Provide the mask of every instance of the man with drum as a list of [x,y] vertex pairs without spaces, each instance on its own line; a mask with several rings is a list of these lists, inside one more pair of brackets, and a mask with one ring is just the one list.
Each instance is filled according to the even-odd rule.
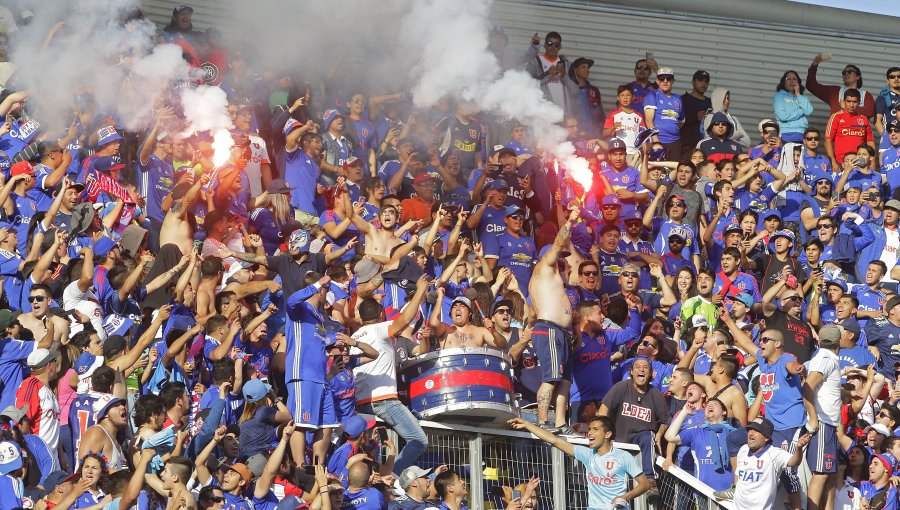
[[[432,312],[429,325],[439,340],[440,349],[464,347],[491,347],[499,349],[505,348],[507,341],[502,335],[493,328],[493,322],[485,316],[484,322],[487,327],[480,327],[471,323],[472,311],[472,301],[466,297],[460,296],[453,299],[450,309],[450,317],[452,321],[452,326],[441,321],[442,306],[435,306]],[[443,303],[444,291],[443,287],[437,287],[437,303]]]
[[[557,432],[567,425],[568,385],[559,384],[564,378],[569,379],[566,368],[573,337],[571,332],[572,322],[572,310],[559,269],[560,253],[564,245],[569,241],[573,225],[580,213],[576,206],[570,211],[568,219],[561,227],[552,245],[534,266],[533,274],[529,284],[529,294],[538,317],[532,333],[532,343],[537,353],[542,371],[542,382],[537,395],[538,422],[541,429]],[[549,423],[549,409],[552,400],[555,404],[555,427]]]

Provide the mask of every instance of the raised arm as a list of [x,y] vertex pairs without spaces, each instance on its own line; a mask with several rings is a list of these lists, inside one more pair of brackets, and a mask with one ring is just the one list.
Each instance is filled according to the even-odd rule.
[[574,457],[574,446],[571,444],[550,432],[543,429],[521,418],[514,418],[508,421],[512,428],[516,430],[523,430],[528,432],[535,436],[542,441],[556,448],[569,455]]
[[423,274],[416,283],[416,291],[408,303],[404,307],[396,319],[393,320],[388,329],[389,336],[393,337],[401,333],[415,318],[419,312],[419,309],[425,297],[429,285],[428,281]]

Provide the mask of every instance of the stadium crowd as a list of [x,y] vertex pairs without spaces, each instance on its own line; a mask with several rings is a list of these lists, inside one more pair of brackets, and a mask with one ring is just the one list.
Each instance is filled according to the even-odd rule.
[[[505,67],[526,69],[566,115],[562,125],[589,175],[577,172],[535,145],[528,126],[481,111],[473,102],[448,97],[433,108],[415,109],[407,91],[371,90],[333,75],[310,84],[292,71],[254,68],[253,59],[192,26],[192,7],[181,5],[158,35],[160,43],[175,42],[198,70],[206,52],[220,61],[213,84],[228,95],[232,146],[221,151],[216,132],[179,136],[177,87],[154,106],[153,126],[135,133],[86,90],[74,96],[70,127],[59,133],[44,129],[12,72],[0,94],[0,290],[0,508],[295,510],[466,509],[465,466],[422,464],[429,440],[412,409],[401,366],[431,353],[493,352],[513,365],[510,383],[518,400],[501,426],[530,432],[585,464],[590,509],[622,508],[646,492],[658,508],[676,508],[658,494],[666,468],[678,465],[742,509],[773,508],[782,492],[789,508],[897,508],[900,477],[900,307],[898,258],[900,205],[900,66],[863,82],[859,67],[849,63],[838,78],[817,75],[820,53],[804,73],[786,70],[772,97],[772,118],[740,120],[729,111],[730,93],[703,71],[674,70],[648,56],[634,65],[634,81],[617,87],[615,109],[607,113],[590,76],[594,60],[566,57],[561,33],[535,34],[530,48],[510,48],[502,27],[490,31],[490,49]],[[534,509],[542,484],[535,477],[503,490],[507,509]],[[611,441],[640,445],[641,464]],[[812,111],[828,108],[827,126],[809,125]],[[665,470],[654,469],[657,454],[665,458]],[[16,34],[2,33],[2,51]],[[587,447],[566,442],[586,435]]]

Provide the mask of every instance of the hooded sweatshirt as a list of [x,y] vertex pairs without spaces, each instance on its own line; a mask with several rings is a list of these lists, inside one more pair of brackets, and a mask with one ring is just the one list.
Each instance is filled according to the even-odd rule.
[[727,112],[724,106],[724,101],[727,94],[729,94],[729,90],[725,88],[714,88],[710,94],[713,113],[708,114],[702,119],[701,124],[702,135],[704,139],[709,136],[707,131],[712,122],[712,115],[716,112],[722,112],[726,114],[734,127],[733,134],[729,137],[739,144],[743,152],[747,152],[751,146],[751,139],[745,130],[737,117]]
[[[725,112],[716,112],[711,115],[711,120],[707,129],[707,138],[699,143],[697,147],[702,151],[705,157],[717,163],[724,159],[732,159],[738,154],[743,152],[739,144],[730,138],[734,132],[734,126]],[[725,134],[720,138],[713,134],[713,128],[716,123],[725,123],[727,127]]]

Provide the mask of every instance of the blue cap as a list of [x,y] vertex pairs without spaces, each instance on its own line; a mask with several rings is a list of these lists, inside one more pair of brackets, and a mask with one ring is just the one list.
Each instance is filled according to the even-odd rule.
[[789,240],[793,243],[795,239],[794,233],[787,229],[777,230],[774,234],[772,234],[770,238],[770,242],[774,242],[777,238],[781,237],[785,238]]
[[601,205],[612,205],[621,206],[621,201],[618,196],[618,195],[614,193],[609,193],[611,194],[604,195],[601,200]]
[[846,282],[840,279],[829,279],[825,281],[826,288],[829,285],[833,285],[837,286],[842,289],[843,292],[846,293],[848,292],[848,287]]
[[242,389],[242,393],[245,401],[250,402],[256,402],[262,400],[269,392],[272,388],[271,385],[265,383],[258,379],[252,379],[244,384]]
[[368,419],[358,415],[354,415],[343,422],[343,429],[347,436],[353,439],[357,438],[365,432],[375,426],[376,422],[374,419]]
[[621,219],[623,222],[627,221],[638,220],[642,220],[642,215],[636,210],[632,210],[621,215]]
[[839,325],[848,331],[852,333],[858,337],[861,333],[861,328],[857,320],[851,317],[849,317],[841,321]]
[[98,171],[108,173],[114,170],[119,170],[125,167],[125,165],[111,156],[102,156],[94,158],[93,162],[93,168]]
[[0,474],[6,475],[22,467],[22,454],[18,445],[12,441],[4,441],[0,443]]
[[[80,378],[82,378],[87,375],[100,365],[94,366],[98,361],[98,357],[88,352],[82,352],[75,361],[73,368]],[[100,360],[102,365],[102,357]]]
[[283,132],[286,137],[292,131],[303,126],[303,123],[293,118],[289,118],[286,122],[283,127]]
[[763,220],[764,220],[768,219],[772,217],[776,217],[780,220],[782,220],[782,216],[780,212],[776,209],[770,209],[768,210],[763,212],[762,216]]
[[338,340],[338,331],[327,331],[325,337],[326,335],[326,339],[325,348],[327,349],[337,344]]
[[610,139],[608,146],[608,153],[617,150],[623,150],[623,151],[627,150],[627,146],[623,139],[616,137]]
[[97,141],[97,147],[101,147],[112,142],[122,140],[123,138],[116,130],[114,126],[104,126],[97,131],[98,140]]
[[731,298],[735,301],[739,301],[743,303],[748,308],[752,307],[754,303],[754,299],[752,295],[747,292],[742,292]]
[[523,212],[521,208],[515,205],[510,205],[505,207],[505,215],[506,217],[519,213]]
[[104,257],[110,252],[111,252],[117,243],[110,238],[106,236],[102,236],[94,243],[93,247],[94,255],[98,257]]
[[495,190],[501,190],[507,188],[507,184],[499,179],[492,179],[483,185],[483,189],[488,190],[494,189]]
[[323,115],[324,129],[327,130],[332,122],[338,117],[344,117],[338,110],[334,109],[328,109],[324,111]]
[[651,136],[657,135],[659,132],[657,128],[648,128],[650,129],[645,129],[638,134],[635,139],[634,146],[635,148],[639,148],[645,143],[653,137]]

